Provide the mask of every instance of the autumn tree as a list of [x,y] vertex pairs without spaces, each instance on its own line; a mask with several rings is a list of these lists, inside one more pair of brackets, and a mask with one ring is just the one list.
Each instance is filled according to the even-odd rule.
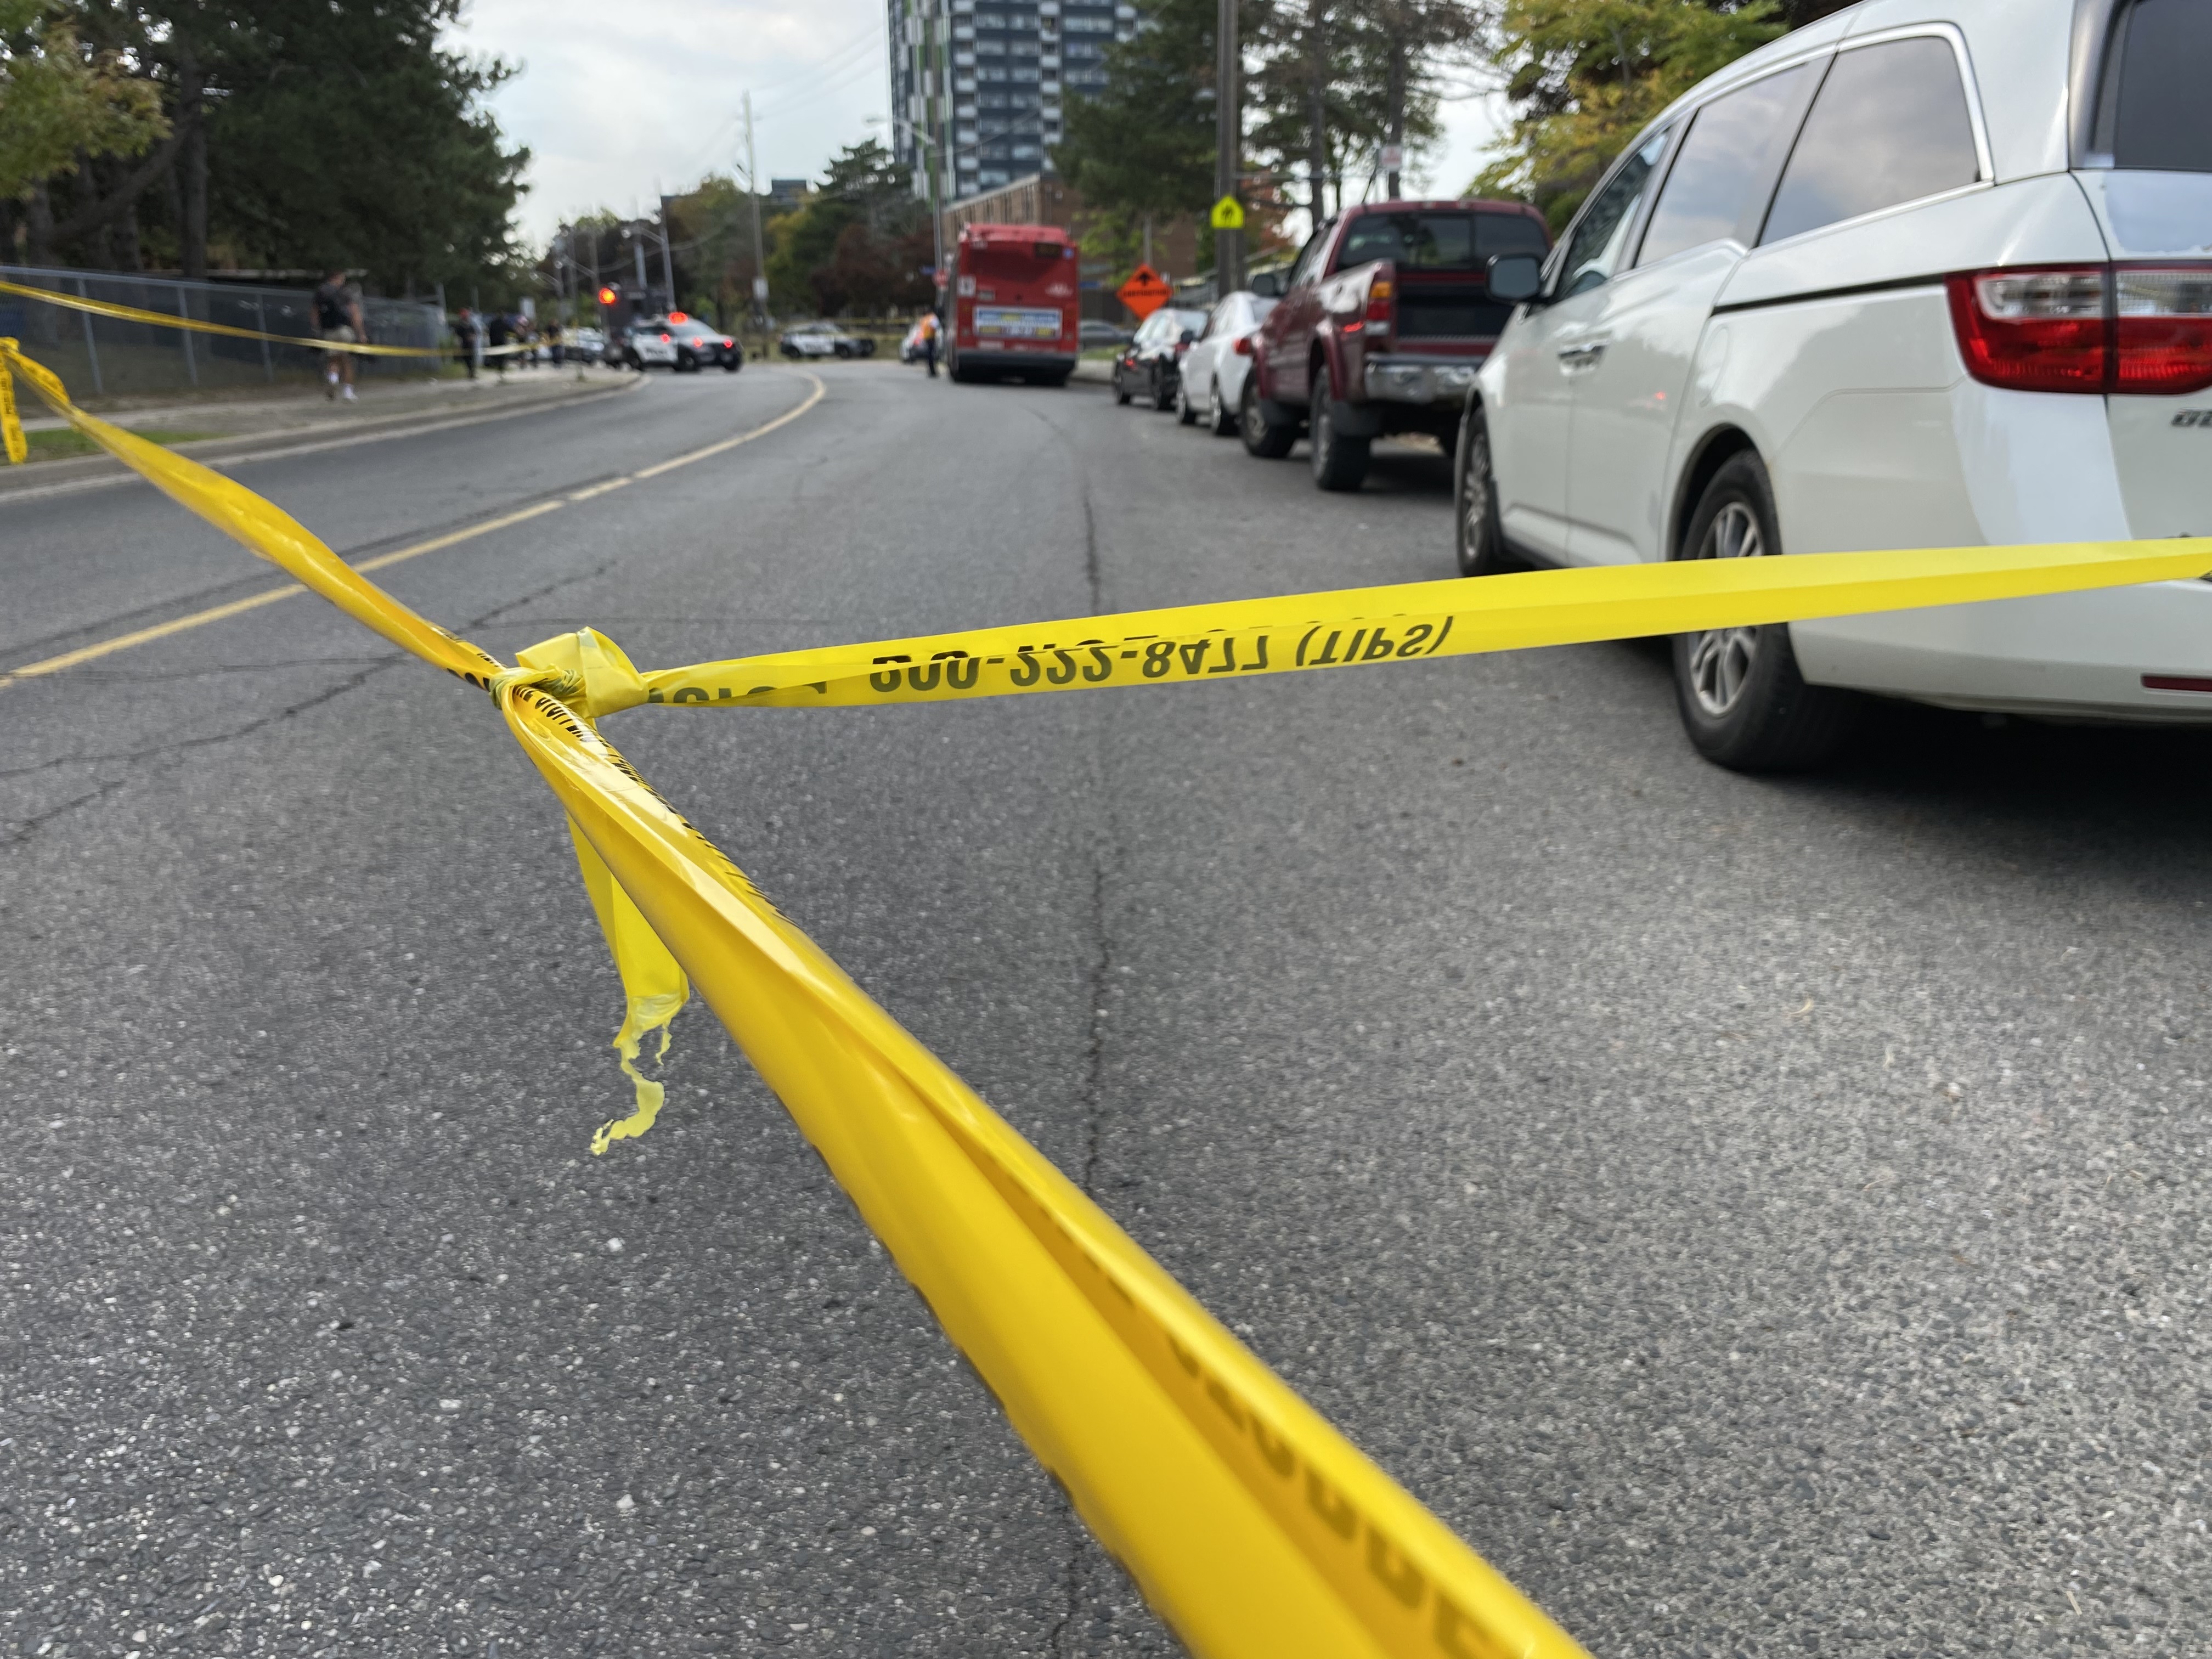
[[1788,10],[1776,0],[1504,0],[1494,53],[1517,115],[1496,158],[1471,186],[1477,193],[1516,197],[1536,204],[1556,229],[1563,227],[1611,160],[1640,129],[1683,91],[1734,59],[1780,35],[1790,26],[1837,8],[1830,0],[1800,0]]

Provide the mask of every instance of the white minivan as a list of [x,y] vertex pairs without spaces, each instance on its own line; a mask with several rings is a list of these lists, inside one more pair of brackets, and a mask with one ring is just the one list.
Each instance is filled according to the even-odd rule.
[[[1480,575],[1519,562],[1575,565],[1799,552],[2212,535],[2212,0],[1866,0],[1751,53],[1692,90],[1643,132],[1595,187],[1476,379],[1458,446],[1455,525],[1461,570]],[[1814,764],[1844,735],[1860,691],[1970,709],[2078,720],[2212,722],[2212,582],[2180,583],[1680,636],[1674,646],[1678,700],[1692,741],[1710,759],[1746,770]]]

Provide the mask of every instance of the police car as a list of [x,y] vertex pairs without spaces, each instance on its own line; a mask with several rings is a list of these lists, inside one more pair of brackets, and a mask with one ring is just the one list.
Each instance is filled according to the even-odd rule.
[[667,367],[679,373],[694,372],[715,364],[733,374],[743,366],[743,349],[733,337],[714,330],[684,312],[672,312],[661,318],[642,319],[629,329],[625,356],[628,365],[642,372],[652,367]]

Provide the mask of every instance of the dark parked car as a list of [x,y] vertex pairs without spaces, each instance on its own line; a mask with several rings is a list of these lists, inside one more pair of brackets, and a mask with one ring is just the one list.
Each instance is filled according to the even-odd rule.
[[1134,395],[1147,397],[1154,409],[1164,411],[1174,408],[1182,358],[1206,322],[1206,312],[1164,306],[1146,319],[1127,346],[1115,357],[1110,376],[1116,404],[1127,404]]
[[1262,325],[1239,413],[1244,445],[1257,458],[1280,458],[1309,430],[1315,483],[1327,490],[1356,490],[1364,479],[1372,439],[1399,434],[1429,433],[1454,453],[1460,416],[1473,380],[1514,308],[1488,289],[1492,259],[1546,255],[1551,245],[1545,222],[1534,208],[1505,201],[1390,201],[1350,208],[1315,231],[1290,272],[1284,297]]
[[1085,319],[1079,323],[1079,342],[1082,348],[1090,349],[1103,346],[1118,346],[1128,343],[1133,337],[1133,331],[1103,319]]

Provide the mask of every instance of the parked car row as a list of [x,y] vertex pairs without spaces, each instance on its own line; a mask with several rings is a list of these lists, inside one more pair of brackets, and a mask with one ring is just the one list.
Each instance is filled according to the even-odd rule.
[[[1605,171],[1554,248],[1528,210],[1486,202],[1401,202],[1350,208],[1314,232],[1277,302],[1231,295],[1206,317],[1157,313],[1114,364],[1114,390],[1221,429],[1224,397],[1252,456],[1282,458],[1303,438],[1320,489],[1358,489],[1376,437],[1424,431],[1453,458],[1456,558],[1461,573],[1799,552],[2212,536],[2212,135],[2199,96],[2212,79],[2212,6],[2176,0],[1866,0],[1773,41],[1698,84],[1656,118]],[[1685,635],[1673,641],[1676,701],[1692,743],[1717,763],[1752,771],[1814,766],[1837,750],[1873,694],[1996,714],[2108,722],[2212,724],[2212,580]]]

